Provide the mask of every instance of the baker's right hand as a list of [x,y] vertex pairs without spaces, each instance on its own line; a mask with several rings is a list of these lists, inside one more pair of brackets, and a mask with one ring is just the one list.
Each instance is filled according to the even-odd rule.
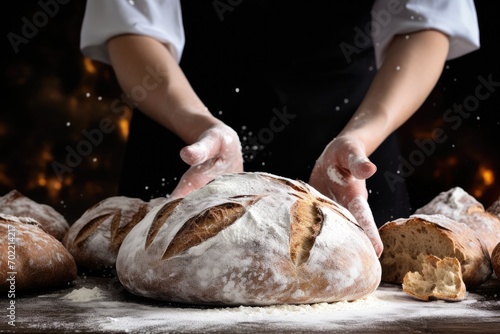
[[243,162],[241,146],[237,133],[231,128],[226,125],[221,123],[213,126],[201,134],[196,142],[183,148],[180,152],[181,159],[187,163],[190,167],[181,178],[178,184],[169,197],[176,198],[184,197],[192,191],[203,186],[218,176],[229,173],[243,172]]

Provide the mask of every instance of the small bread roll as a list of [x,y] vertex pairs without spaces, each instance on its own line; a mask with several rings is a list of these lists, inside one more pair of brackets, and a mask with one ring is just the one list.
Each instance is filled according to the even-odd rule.
[[489,255],[484,245],[467,225],[458,222],[441,215],[413,215],[408,218],[402,218],[385,224],[378,229],[384,246],[384,250],[380,258],[382,266],[382,281],[390,283],[402,283],[403,279],[407,272],[414,271],[422,271],[422,264],[427,256],[432,255],[440,258],[455,257],[460,261],[465,284],[469,287],[477,287],[486,281],[492,274],[492,270]]
[[437,257],[430,255],[425,258],[422,267],[422,273],[416,272],[408,272],[404,277],[402,287],[404,292],[418,299],[426,301],[438,299],[449,301],[460,301],[464,299],[466,294],[466,287],[462,278],[462,272],[460,262],[455,258],[446,257],[442,260]]
[[500,241],[493,250],[492,252],[491,259],[493,269],[496,276],[496,277],[500,279]]
[[44,231],[42,226],[31,218],[18,217],[0,214],[0,234],[3,238],[0,244],[1,257],[0,268],[0,291],[7,291],[19,291],[29,289],[47,288],[69,283],[77,278],[77,269],[73,258],[60,242],[52,236]]
[[[104,199],[85,211],[83,215],[71,226],[63,241],[64,245],[74,257],[78,266],[92,271],[99,272],[114,269],[117,254],[122,242],[131,229],[144,218],[149,208],[148,204],[140,199],[121,196],[117,196]],[[160,200],[155,204],[161,204]]]
[[359,299],[373,292],[380,282],[380,263],[369,239],[348,211],[304,183],[264,173],[242,173],[222,176],[181,199],[172,200],[152,210],[126,237],[119,251],[116,264],[118,278],[127,290],[140,296],[188,304],[245,305],[297,304]]
[[45,231],[53,236],[58,240],[61,241],[69,228],[69,224],[62,215],[50,206],[38,203],[26,197],[17,190],[13,190],[0,198],[0,212],[4,214],[20,217],[28,217],[32,218],[42,225]]
[[460,187],[456,187],[441,193],[426,205],[416,210],[415,214],[425,214],[429,215],[436,214],[440,214],[452,219],[463,223],[469,226],[477,234],[479,238],[486,246],[490,254],[493,249],[500,240],[500,218],[489,212],[485,211],[484,206]]

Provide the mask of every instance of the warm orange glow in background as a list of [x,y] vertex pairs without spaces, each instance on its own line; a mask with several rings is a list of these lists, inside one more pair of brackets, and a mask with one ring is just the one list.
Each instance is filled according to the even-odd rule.
[[[10,45],[4,46],[9,58],[4,64],[2,112],[0,118],[0,196],[14,188],[40,203],[49,204],[65,215],[71,224],[87,208],[102,199],[116,194],[122,155],[128,135],[131,111],[118,115],[111,110],[111,103],[122,95],[110,67],[83,57],[79,49],[79,38],[84,2],[74,1],[60,7],[61,11],[25,45],[20,45],[20,53],[14,54]],[[487,4],[478,8],[483,39],[489,33],[492,37],[482,41],[482,49],[466,57],[450,62],[434,91],[418,113],[400,129],[403,155],[415,149],[414,139],[432,138],[433,130],[442,126],[449,138],[435,150],[407,181],[413,198],[417,199],[415,206],[422,205],[440,192],[459,185],[487,206],[500,196],[500,102],[500,88],[489,99],[482,101],[479,109],[457,130],[451,130],[443,121],[443,112],[453,104],[462,102],[467,95],[474,93],[478,76],[492,73],[495,80],[500,81],[499,54],[492,51],[496,46],[499,28]],[[95,129],[103,118],[111,118],[116,130],[105,135],[102,142],[71,171],[58,178],[52,166],[54,161],[65,163],[68,147],[75,149],[82,138],[82,131]],[[7,23],[12,31],[19,31],[22,17],[31,15],[39,9],[37,1],[17,3],[12,2],[11,21]],[[487,15],[488,20],[481,20]]]

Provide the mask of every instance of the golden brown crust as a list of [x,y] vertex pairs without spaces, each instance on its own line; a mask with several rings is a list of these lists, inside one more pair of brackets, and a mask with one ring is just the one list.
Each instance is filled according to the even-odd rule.
[[242,205],[237,203],[225,203],[212,207],[208,209],[196,216],[191,218],[185,223],[172,240],[162,257],[162,260],[166,260],[202,243],[208,239],[213,237],[232,224],[246,212],[246,208]]
[[152,223],[150,229],[149,227],[148,233],[146,239],[145,246],[146,250],[151,244],[155,238],[160,229],[170,216],[182,199],[182,198],[171,201],[162,206],[162,207],[155,216]]
[[69,224],[63,216],[53,208],[47,205],[35,202],[16,190],[12,190],[0,198],[0,211],[4,214],[21,217],[29,217],[34,219],[44,227],[45,231],[53,236],[60,241],[62,240],[69,228]]
[[290,239],[290,243],[289,247],[291,260],[297,267],[303,264],[308,260],[311,250],[314,245],[316,238],[319,234],[324,220],[324,215],[316,203],[299,199],[292,205],[291,210]]
[[405,274],[410,271],[421,271],[423,259],[430,254],[439,258],[454,257],[460,261],[463,273],[463,280],[467,286],[475,287],[485,282],[490,276],[492,272],[489,255],[484,246],[468,226],[440,215],[420,215],[414,215],[409,218],[401,219],[384,224],[379,230],[382,241],[384,245],[384,250],[380,258],[382,266],[382,280],[389,283],[402,283]]
[[11,282],[8,278],[14,277],[15,286],[14,291],[20,291],[29,289],[48,288],[66,284],[76,279],[77,269],[73,258],[60,242],[41,228],[39,224],[29,219],[0,214],[0,235],[4,236],[6,242],[0,242],[0,251],[5,255],[1,257],[0,266],[0,291],[9,291]]
[[359,227],[350,213],[306,184],[264,173],[242,173],[221,176],[177,202],[154,208],[125,238],[117,258],[117,274],[123,285],[132,293],[147,297],[182,303],[199,304],[262,305],[288,303],[297,304],[359,299],[374,291],[380,282],[380,264],[369,239]]
[[500,242],[500,218],[490,212],[484,210],[484,206],[460,187],[456,187],[441,193],[430,202],[424,206],[416,210],[415,214],[441,214],[450,218],[468,225],[478,236],[480,240],[484,243],[490,254],[497,243]]
[[137,198],[131,198],[118,196],[108,198],[97,203],[90,208],[73,224],[63,240],[63,243],[73,256],[78,266],[98,272],[104,270],[114,268],[117,253],[124,239],[133,227],[141,221],[148,211],[148,204]]

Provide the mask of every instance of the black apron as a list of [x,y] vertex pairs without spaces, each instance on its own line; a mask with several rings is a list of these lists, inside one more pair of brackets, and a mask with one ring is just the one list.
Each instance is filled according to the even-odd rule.
[[[186,43],[180,64],[195,91],[213,114],[239,133],[243,150],[245,171],[264,171],[307,182],[315,162],[326,146],[344,126],[359,105],[376,72],[372,43],[361,45],[356,34],[367,29],[373,1],[334,2],[330,0],[309,2],[300,1],[243,0],[239,1],[182,1]],[[180,160],[179,151],[185,144],[180,139],[145,116],[139,111],[134,111],[121,177],[120,194],[147,200],[170,193],[188,166]],[[408,196],[404,183],[398,183],[394,191],[384,179],[384,172],[397,173],[399,149],[397,137],[393,134],[369,157],[378,167],[377,173],[367,181],[370,204],[378,226],[391,219],[406,216],[410,213]],[[348,61],[340,45],[349,45],[358,48]]]

